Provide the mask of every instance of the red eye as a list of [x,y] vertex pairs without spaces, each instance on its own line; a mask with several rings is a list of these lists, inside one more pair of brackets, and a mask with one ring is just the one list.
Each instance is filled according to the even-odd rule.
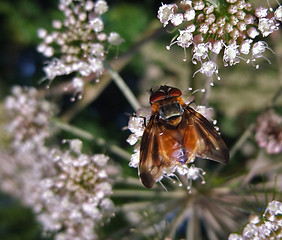
[[167,96],[166,95],[165,93],[161,91],[158,91],[154,93],[150,96],[150,103],[152,103],[163,99]]
[[175,88],[171,88],[169,91],[169,96],[173,97],[177,97],[182,95],[182,93],[179,89]]

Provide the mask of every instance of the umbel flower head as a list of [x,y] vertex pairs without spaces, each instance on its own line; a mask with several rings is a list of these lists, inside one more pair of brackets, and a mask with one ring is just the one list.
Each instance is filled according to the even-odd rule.
[[256,140],[259,146],[266,149],[267,153],[272,154],[278,154],[282,152],[282,117],[277,114],[272,110],[269,110],[258,117],[257,121],[256,132]]
[[95,2],[91,0],[83,0],[79,1],[67,0],[60,0],[59,8],[64,14],[64,21],[54,20],[53,23],[54,32],[48,34],[45,29],[38,29],[38,35],[43,41],[37,48],[38,51],[47,57],[54,57],[44,68],[45,73],[48,80],[51,81],[57,77],[57,76],[68,75],[72,73],[76,73],[72,82],[72,88],[78,93],[82,92],[84,84],[83,78],[92,74],[94,79],[98,80],[104,71],[103,62],[107,53],[106,47],[111,45],[118,46],[124,41],[117,32],[112,32],[107,35],[104,31],[104,24],[102,19],[102,15],[109,10],[106,0],[98,0]]
[[46,153],[44,154],[33,151],[25,151],[25,155],[17,151],[12,153],[0,152],[0,162],[2,167],[0,170],[0,186],[1,190],[17,198],[25,205],[32,208],[38,221],[41,225],[44,233],[49,234],[53,234],[55,240],[68,239],[87,239],[92,240],[99,239],[94,229],[114,215],[114,205],[110,198],[112,191],[112,187],[108,179],[108,170],[105,168],[108,163],[108,157],[102,154],[88,155],[81,153],[82,144],[79,139],[69,141],[71,149],[64,151],[57,149],[47,149]]
[[[178,33],[174,38],[175,40],[167,47],[168,51],[172,45],[176,44],[185,49],[185,56],[184,60],[186,60],[186,49],[191,47],[193,52],[192,61],[195,65],[198,61],[202,67],[197,71],[209,76],[213,74],[217,74],[217,67],[216,63],[211,63],[210,58],[211,54],[219,54],[222,50],[223,54],[223,62],[225,66],[233,66],[241,60],[248,62],[253,62],[260,57],[264,57],[262,54],[268,47],[264,41],[256,41],[255,37],[266,37],[273,32],[278,30],[281,19],[281,6],[278,7],[275,12],[270,8],[259,7],[255,8],[250,2],[243,0],[215,0],[211,1],[203,0],[184,0],[177,4],[164,4],[159,8],[157,16],[164,27],[169,23],[173,25],[178,29]],[[247,55],[251,55],[247,60]]]
[[230,234],[228,240],[261,239],[267,239],[271,240],[280,239],[282,238],[282,225],[281,221],[282,213],[282,203],[278,201],[274,200],[270,202],[269,203],[262,217],[262,218],[256,215],[251,215],[250,218],[249,223],[244,227],[242,235],[233,233],[234,234]]
[[82,152],[82,142],[77,139],[63,141],[70,145],[65,151],[47,146],[47,138],[51,136],[50,119],[54,113],[52,104],[46,100],[42,100],[34,88],[13,87],[11,95],[6,98],[5,105],[8,115],[12,118],[7,127],[10,134],[11,142],[10,148],[0,151],[0,189],[18,199],[25,205],[31,208],[45,233],[51,233],[56,240],[67,239],[98,239],[94,228],[114,215],[114,205],[110,198],[112,187],[108,176],[116,170],[108,163],[109,157],[103,154],[88,155]]
[[50,118],[54,115],[55,111],[55,106],[46,100],[41,98],[38,92],[35,88],[23,88],[19,86],[14,86],[12,89],[12,94],[7,97],[5,101],[5,107],[9,116],[11,120],[7,126],[7,130],[13,137],[12,146],[16,149],[24,152],[25,151],[33,150],[35,148],[41,151],[45,148],[43,148],[45,140],[49,137],[51,133],[51,129],[49,124]]

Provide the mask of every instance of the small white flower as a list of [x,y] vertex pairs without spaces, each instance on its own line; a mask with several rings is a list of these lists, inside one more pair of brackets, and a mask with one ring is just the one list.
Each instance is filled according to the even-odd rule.
[[78,77],[74,77],[72,80],[72,84],[71,82],[72,87],[77,91],[75,92],[82,92],[84,87],[84,83],[83,79]]
[[95,32],[101,32],[104,28],[104,24],[101,18],[95,18],[91,20],[90,21],[91,26]]
[[109,159],[109,157],[103,154],[95,154],[92,158],[92,160],[97,166],[102,167],[106,166],[107,163]]
[[46,37],[47,35],[47,30],[42,28],[41,28],[37,30],[37,36],[42,39]]
[[131,145],[133,145],[138,141],[139,137],[137,135],[133,134],[131,134],[127,139],[126,141]]
[[53,20],[52,25],[55,29],[60,29],[62,26],[62,22],[58,20]]
[[205,22],[209,25],[210,25],[215,22],[216,18],[214,14],[209,14],[206,19]]
[[53,47],[49,46],[45,46],[47,47],[42,51],[44,52],[42,52],[44,56],[48,57],[52,57],[54,55],[54,51]]
[[80,22],[82,22],[86,20],[87,18],[87,13],[86,12],[82,12],[78,14],[78,18]]
[[76,153],[81,153],[82,148],[82,144],[81,140],[78,139],[74,139],[69,141],[70,149]]
[[129,118],[128,129],[138,137],[141,137],[143,135],[144,129],[144,119],[139,117],[132,116]]
[[264,37],[268,36],[270,34],[275,31],[279,29],[279,25],[275,20],[274,18],[269,19],[265,18],[260,18],[262,19],[259,19],[258,29],[260,30],[263,36]]
[[179,26],[183,21],[183,14],[182,13],[178,13],[176,14],[172,17],[171,22],[174,26]]
[[218,40],[213,43],[211,51],[217,54],[219,54],[223,46],[222,41],[223,40]]
[[54,40],[53,36],[50,34],[48,35],[44,38],[44,43],[47,44],[51,44]]
[[99,40],[101,42],[105,41],[107,38],[107,37],[106,33],[102,32],[103,33],[98,33],[97,36],[97,40]]
[[90,47],[90,53],[96,56],[97,57],[103,57],[104,55],[104,45],[103,45],[100,43],[93,43],[95,44],[91,44]]
[[[187,191],[188,189],[190,194],[191,193],[192,181],[194,181],[198,179],[201,179],[201,183],[204,184],[205,184],[205,181],[203,175],[205,175],[205,173],[203,170],[203,169],[195,167],[196,166],[192,165],[189,167],[185,164],[183,165],[177,166],[175,170],[181,175],[186,176],[187,180],[188,178],[189,183],[187,187]],[[182,185],[181,183],[180,185]],[[173,177],[173,174],[172,175]]]
[[267,16],[268,10],[267,8],[261,6],[257,8],[256,7],[255,14],[258,18],[265,18]]
[[89,216],[94,219],[99,219],[101,216],[101,214],[99,210],[96,205],[96,204],[83,203],[82,208],[82,209],[84,212],[85,213]]
[[70,5],[72,2],[72,0],[60,0],[60,4],[66,6]]
[[[97,77],[101,76],[104,70],[104,66],[102,61],[98,58],[88,58],[89,65],[88,70],[96,74]],[[90,75],[88,74],[89,75],[84,75],[86,76]]]
[[232,234],[229,235],[228,240],[243,240],[243,237],[241,235],[232,233]]
[[111,32],[108,38],[108,42],[112,45],[116,45],[114,46],[120,45],[123,41],[124,43],[124,38],[123,40],[117,32]]
[[82,61],[80,61],[79,64],[79,71],[78,71],[80,75],[85,76],[89,76],[92,71],[91,72],[89,64],[86,63]]
[[252,49],[252,56],[253,58],[257,58],[262,57],[262,53],[265,52],[265,51],[268,47],[266,43],[262,41],[257,41],[259,42],[254,43]]
[[282,203],[278,201],[274,201],[276,200],[273,201],[268,204],[266,211],[265,209],[265,211],[264,216],[267,212],[268,213],[271,215],[282,215]]
[[237,25],[238,29],[240,32],[244,32],[246,29],[246,24],[244,22],[240,21]]
[[194,1],[193,4],[195,10],[203,10],[205,6],[205,3],[204,2],[200,0],[201,1]]
[[228,13],[233,14],[237,13],[238,9],[236,5],[230,5],[228,8]]
[[62,61],[58,59],[55,59],[52,61],[46,66],[43,69],[49,80],[53,80],[56,76],[60,76],[65,74],[65,71],[66,67]]
[[257,36],[259,35],[259,33],[255,27],[252,27],[248,29],[247,32],[248,36],[253,39]]
[[249,222],[253,224],[258,224],[260,221],[259,216],[255,215],[251,215],[250,218]]
[[188,7],[192,7],[192,1],[190,0],[182,0],[180,3],[180,4],[190,6]]
[[37,50],[39,53],[43,53],[46,48],[46,45],[42,43],[37,46]]
[[243,231],[243,237],[249,239],[256,235],[257,230],[258,232],[257,228],[254,224],[248,223],[250,224],[247,224]]
[[138,168],[139,164],[140,155],[140,151],[139,147],[137,147],[139,148],[134,150],[134,154],[131,155],[129,166],[134,168]]
[[203,170],[200,168],[198,168],[193,165],[191,165],[188,169],[188,173],[187,171],[186,175],[188,179],[197,180],[199,178],[201,178],[203,181],[202,173],[203,175]]
[[214,73],[216,74],[218,73],[218,69],[216,63],[212,61],[206,61],[208,62],[204,62],[199,70],[195,72],[193,76],[198,72],[200,72],[205,75],[209,77],[213,75]]
[[282,6],[280,5],[275,11],[274,15],[276,20],[281,21],[282,21]]
[[184,48],[188,48],[192,43],[193,38],[193,34],[188,30],[179,30],[180,34],[177,39],[177,45],[178,45]]
[[108,6],[106,1],[102,0],[98,0],[95,4],[95,13],[99,14],[100,15],[101,15],[108,11]]
[[228,65],[228,61],[230,66],[234,65],[239,62],[239,60],[237,56],[238,55],[240,54],[238,48],[239,46],[235,43],[225,47],[223,59],[225,65]]
[[198,61],[201,61],[201,59],[206,59],[208,57],[208,53],[211,48],[211,44],[209,43],[203,43],[195,45],[193,50],[194,54],[193,53],[192,63],[194,58],[195,59]]
[[193,8],[191,9],[187,9],[184,14],[184,18],[186,21],[190,21],[194,19],[196,14],[195,10]]
[[200,26],[199,31],[204,34],[206,34],[208,32],[209,28],[208,24],[207,23],[204,23],[200,24]]
[[256,18],[254,18],[256,17],[251,14],[247,14],[244,19],[244,21],[247,25],[254,24]]
[[215,5],[212,5],[205,7],[204,12],[205,14],[210,15],[212,13],[213,13],[215,7],[213,6]]
[[159,8],[157,17],[159,18],[161,23],[163,23],[164,28],[173,17],[175,13],[178,8],[176,4],[161,4],[163,5]]
[[194,32],[196,30],[196,26],[193,24],[189,24],[188,26],[187,24],[186,31],[193,33],[191,32]]
[[87,11],[91,11],[94,7],[94,5],[93,1],[89,0],[87,0],[84,5],[84,9]]
[[247,54],[249,53],[251,48],[251,43],[254,41],[250,39],[244,41],[240,44],[240,48],[239,48],[241,53],[243,54]]

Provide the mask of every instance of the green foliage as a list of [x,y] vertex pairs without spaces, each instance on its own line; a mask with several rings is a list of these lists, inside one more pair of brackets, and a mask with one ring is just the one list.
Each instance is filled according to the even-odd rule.
[[52,16],[51,11],[55,11],[58,12],[55,7],[49,9],[45,7],[40,5],[39,2],[30,0],[25,0],[21,1],[0,1],[0,12],[1,20],[0,27],[2,33],[0,37],[0,41],[10,41],[22,45],[29,45],[38,43],[40,41],[37,37],[37,29],[43,26],[50,26],[50,21]]
[[36,222],[33,215],[32,210],[22,206],[19,202],[6,195],[0,194],[0,239],[7,240],[37,240],[42,239],[40,231],[40,226]]
[[145,13],[149,11],[147,9],[143,8],[141,4],[122,3],[112,7],[110,11],[105,14],[105,28],[109,32],[114,31],[119,33],[121,37],[125,39],[125,42],[121,44],[120,49],[122,51],[127,49],[131,47],[133,43],[137,41],[137,37],[141,35],[141,33],[145,31],[149,24],[149,18],[147,13]]

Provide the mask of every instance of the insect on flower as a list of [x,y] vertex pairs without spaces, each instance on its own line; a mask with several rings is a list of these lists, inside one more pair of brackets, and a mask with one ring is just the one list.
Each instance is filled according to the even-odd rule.
[[208,120],[203,116],[184,103],[181,97],[182,93],[179,89],[168,86],[162,86],[156,91],[151,91],[150,101],[152,109],[152,114],[143,134],[141,142],[140,152],[139,173],[140,178],[144,186],[148,188],[152,188],[155,182],[160,180],[164,174],[172,172],[176,167],[193,161],[195,157],[207,158],[225,164],[229,162],[229,153],[226,145],[219,134]]

